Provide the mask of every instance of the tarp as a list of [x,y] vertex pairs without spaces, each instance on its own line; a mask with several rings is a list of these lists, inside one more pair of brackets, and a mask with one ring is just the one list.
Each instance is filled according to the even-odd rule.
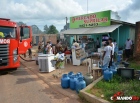
[[120,24],[116,24],[118,25],[114,25],[102,27],[86,28],[82,28],[74,29],[69,29],[62,32],[59,34],[95,34],[108,33],[112,32],[120,26],[122,25]]

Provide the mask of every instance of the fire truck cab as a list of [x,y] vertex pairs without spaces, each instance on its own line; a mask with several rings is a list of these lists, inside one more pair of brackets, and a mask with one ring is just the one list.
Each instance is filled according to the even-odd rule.
[[22,54],[26,53],[26,52],[30,47],[31,49],[32,35],[32,31],[30,26],[18,26],[16,22],[14,22],[9,19],[0,18],[0,71],[3,70],[14,70],[18,68],[19,66],[20,68],[20,59],[19,55]]

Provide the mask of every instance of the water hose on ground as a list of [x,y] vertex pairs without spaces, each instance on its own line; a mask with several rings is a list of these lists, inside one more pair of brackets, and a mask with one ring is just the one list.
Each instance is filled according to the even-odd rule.
[[21,55],[19,55],[21,59],[27,62],[28,62],[37,61],[35,60],[28,60],[24,59]]

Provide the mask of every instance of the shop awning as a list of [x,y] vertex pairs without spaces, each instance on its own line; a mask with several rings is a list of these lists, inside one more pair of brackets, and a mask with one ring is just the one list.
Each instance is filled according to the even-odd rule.
[[76,29],[69,29],[62,32],[59,34],[82,34],[91,28],[78,28]]
[[69,29],[62,32],[60,33],[63,34],[95,34],[108,33],[112,32],[120,26],[122,25],[120,24],[116,24],[118,25],[113,25],[104,27],[100,27],[88,28],[83,28],[73,29]]

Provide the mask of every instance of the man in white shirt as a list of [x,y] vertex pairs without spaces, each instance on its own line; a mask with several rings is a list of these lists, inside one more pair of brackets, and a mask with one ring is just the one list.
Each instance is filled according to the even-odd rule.
[[126,61],[129,59],[131,51],[132,43],[132,41],[128,38],[125,44],[125,51],[126,57]]
[[112,48],[112,55],[110,60],[109,67],[112,66],[112,65],[114,54],[115,47],[114,46],[113,39],[111,38],[108,39],[109,44]]
[[108,68],[112,54],[112,47],[110,46],[108,41],[107,40],[106,45],[104,49],[103,57],[102,58],[103,62],[103,66],[107,66]]

